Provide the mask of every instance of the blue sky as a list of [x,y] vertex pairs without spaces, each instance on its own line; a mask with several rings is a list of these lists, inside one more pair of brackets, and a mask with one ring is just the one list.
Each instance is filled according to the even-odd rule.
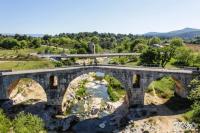
[[185,28],[185,27],[200,28],[200,0],[0,0],[0,33],[18,33],[23,34],[28,33],[55,34],[65,32],[80,32],[95,31],[102,32],[125,33],[129,33],[138,34],[153,31],[163,32],[168,31]]

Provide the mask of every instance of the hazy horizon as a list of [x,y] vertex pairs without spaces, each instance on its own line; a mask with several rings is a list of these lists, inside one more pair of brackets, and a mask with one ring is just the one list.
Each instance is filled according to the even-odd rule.
[[152,1],[146,0],[103,0],[99,1],[95,0],[68,0],[70,1],[61,0],[57,1],[53,0],[20,0],[16,1],[10,0],[2,0],[0,6],[0,14],[1,18],[0,25],[0,33],[9,34],[49,34],[53,35],[61,33],[67,33],[90,32],[96,31],[101,33],[142,34],[149,32],[166,32],[183,29],[188,27],[193,28],[200,29],[200,18],[199,14],[200,10],[199,5],[200,5],[200,1],[196,0],[182,0],[181,2],[178,0],[172,0],[164,1],[156,0]]

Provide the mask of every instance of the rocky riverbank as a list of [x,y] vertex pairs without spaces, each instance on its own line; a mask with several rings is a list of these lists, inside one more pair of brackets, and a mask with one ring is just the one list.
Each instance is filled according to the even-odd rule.
[[[125,100],[121,98],[119,101],[115,102],[110,101],[109,96],[107,92],[107,82],[104,80],[96,80],[93,73],[88,75],[83,75],[73,81],[69,86],[66,93],[64,103],[69,110],[68,114],[64,116],[54,116],[55,112],[56,112],[54,108],[47,106],[45,102],[45,98],[42,92],[33,93],[38,86],[34,83],[22,84],[17,88],[23,88],[27,90],[20,89],[21,94],[18,90],[14,90],[11,96],[12,100],[5,102],[2,105],[8,116],[12,118],[20,111],[29,112],[36,115],[40,117],[44,120],[46,129],[50,132],[65,132],[88,133],[102,132],[105,133],[145,133],[161,133],[182,132],[187,129],[187,126],[183,127],[181,123],[185,122],[183,120],[182,113],[171,111],[165,104],[167,100],[145,93],[145,105],[141,107],[133,108],[129,108]],[[84,85],[86,94],[81,97],[76,97],[76,92],[79,88],[83,80],[87,81]],[[36,96],[41,101],[34,101],[32,98]],[[188,125],[190,123],[185,123]]]

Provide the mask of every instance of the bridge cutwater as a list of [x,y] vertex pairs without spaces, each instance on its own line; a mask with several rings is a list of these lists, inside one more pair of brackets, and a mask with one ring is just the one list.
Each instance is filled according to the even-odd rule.
[[[59,68],[51,69],[30,70],[22,71],[15,71],[11,72],[7,71],[0,73],[0,100],[10,99],[8,98],[13,89],[13,84],[17,84],[21,78],[29,78],[34,80],[40,84],[46,92],[47,98],[47,104],[54,107],[58,110],[63,111],[64,105],[62,104],[64,96],[68,86],[72,80],[81,75],[86,74],[90,72],[101,72],[109,75],[114,77],[120,81],[122,85],[125,89],[127,93],[127,101],[129,104],[129,106],[144,105],[144,98],[145,88],[147,88],[152,81],[159,79],[165,76],[170,76],[177,82],[182,86],[175,90],[176,93],[182,97],[187,97],[189,90],[180,88],[187,88],[187,86],[190,82],[198,73],[192,70],[171,70],[160,68],[135,68],[115,66],[80,66],[78,67]],[[137,78],[136,82],[133,82],[133,78]]]

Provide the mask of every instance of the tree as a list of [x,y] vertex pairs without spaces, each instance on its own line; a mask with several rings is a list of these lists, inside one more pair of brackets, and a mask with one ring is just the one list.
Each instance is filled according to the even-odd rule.
[[140,43],[138,44],[134,47],[132,51],[135,52],[140,53],[148,48],[148,46],[146,44]]
[[175,54],[176,64],[181,65],[186,65],[186,66],[190,65],[191,61],[195,60],[194,59],[194,57],[192,53],[192,50],[186,47],[179,47],[178,49],[177,47]]
[[150,49],[146,49],[140,56],[140,60],[142,64],[148,64],[149,65],[154,64],[159,65],[160,61],[160,55],[157,49],[155,48],[148,48]]
[[81,48],[77,50],[77,54],[86,54],[88,52],[84,49],[86,48]]
[[167,63],[171,60],[172,57],[174,57],[175,50],[174,47],[168,46],[164,47],[163,47],[159,49],[160,59],[160,63],[163,68],[165,67]]
[[97,36],[93,36],[91,39],[91,42],[95,43],[93,44],[98,44],[99,42],[99,38]]
[[134,49],[138,44],[142,44],[146,45],[145,40],[143,39],[136,39],[131,43],[130,44],[130,51],[133,52],[134,52],[135,49]]
[[200,64],[200,53],[198,53],[194,62],[194,63],[199,64]]
[[97,53],[101,53],[103,50],[99,44],[95,44],[95,52]]
[[123,48],[122,47],[118,47],[117,50],[118,53],[122,53],[123,52]]
[[33,40],[30,46],[32,48],[37,48],[41,46],[42,42],[40,38],[37,38],[33,39]]
[[28,46],[28,45],[27,41],[23,40],[21,41],[20,42],[20,48],[27,48]]
[[3,39],[4,40],[0,43],[0,47],[7,49],[11,49],[15,47],[20,48],[20,44],[16,39],[10,38],[7,38]]
[[180,38],[173,38],[170,43],[171,46],[176,47],[180,47],[184,45],[183,40]]
[[160,38],[156,37],[154,37],[150,39],[149,44],[150,46],[154,44],[160,44],[161,42]]

